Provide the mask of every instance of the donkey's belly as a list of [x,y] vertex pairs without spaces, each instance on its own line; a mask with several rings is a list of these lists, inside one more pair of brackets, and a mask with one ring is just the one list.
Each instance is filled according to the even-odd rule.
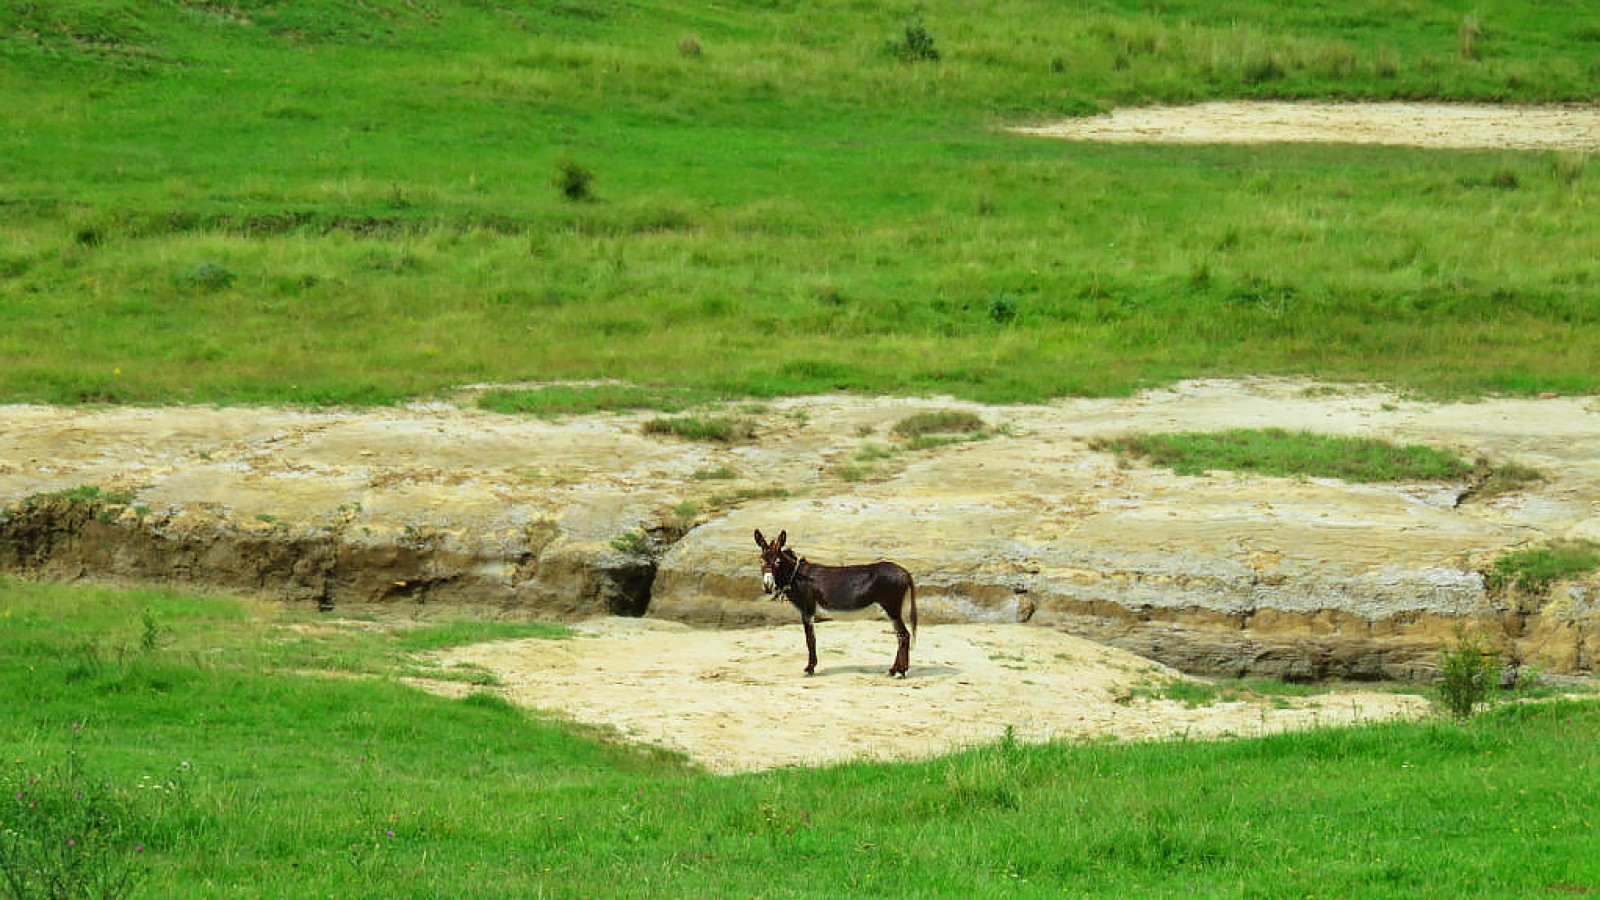
[[877,604],[870,601],[863,605],[830,605],[826,603],[819,604],[819,610],[827,612],[830,618],[841,619],[852,619],[878,617],[883,616],[883,609]]

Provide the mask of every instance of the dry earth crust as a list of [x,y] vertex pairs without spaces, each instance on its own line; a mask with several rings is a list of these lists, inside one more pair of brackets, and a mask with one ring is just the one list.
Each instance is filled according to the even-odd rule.
[[[0,568],[40,578],[123,578],[326,603],[331,611],[406,618],[479,613],[585,622],[604,615],[607,605],[583,594],[620,535],[641,528],[688,496],[711,510],[658,557],[645,620],[603,619],[582,638],[469,647],[443,659],[493,669],[511,700],[617,728],[624,736],[681,750],[714,771],[932,754],[1001,737],[1009,725],[1021,740],[1223,736],[1421,713],[1420,699],[1373,694],[1295,701],[1296,710],[1228,703],[1191,710],[1167,701],[1116,699],[1177,676],[1148,657],[1218,650],[1204,641],[1226,637],[1228,655],[1194,657],[1197,671],[1303,665],[1311,651],[1354,647],[1427,660],[1458,617],[1489,603],[1472,560],[1556,538],[1600,539],[1600,402],[1593,398],[1495,399],[1469,403],[1422,403],[1382,391],[1256,379],[1191,382],[1129,398],[1081,399],[1027,407],[987,407],[942,399],[811,397],[781,400],[759,415],[756,439],[729,447],[643,436],[644,415],[595,415],[551,421],[499,416],[445,403],[366,411],[0,407]],[[1547,480],[1513,496],[1460,504],[1461,485],[1351,485],[1329,480],[1185,475],[1118,463],[1090,441],[1120,432],[1270,426],[1418,442],[1535,466]],[[792,608],[762,598],[751,530],[788,528],[791,542],[820,563],[890,556],[916,573],[923,626],[905,682],[884,676],[894,645],[882,618],[821,625],[819,676],[802,678],[804,643]],[[1554,618],[1506,621],[1505,639],[1554,672],[1588,672],[1600,651],[1600,583],[1568,586]],[[966,408],[1007,430],[989,440],[894,455],[862,482],[835,474],[910,412]],[[101,510],[47,503],[58,517],[29,520],[28,499],[94,485],[128,498]],[[717,509],[711,493],[773,485],[785,492]],[[732,483],[694,477],[725,468],[739,473]]]
[[[921,629],[907,679],[890,679],[885,673],[895,641],[884,620],[819,623],[819,667],[815,677],[801,675],[805,651],[799,626],[711,632],[660,620],[611,618],[584,623],[573,640],[525,640],[479,645],[439,655],[445,668],[468,665],[495,671],[502,694],[516,704],[557,711],[581,722],[613,727],[623,737],[679,751],[710,771],[726,773],[867,759],[916,759],[1002,739],[1008,732],[1018,741],[1121,739],[1135,740],[1253,736],[1287,729],[1417,717],[1429,709],[1421,696],[1367,691],[1330,693],[1291,701],[1233,700],[1195,708],[1149,696],[1182,674],[1133,654],[1054,631],[1020,625],[939,625]],[[425,689],[448,693],[466,690],[458,684],[418,680]]]

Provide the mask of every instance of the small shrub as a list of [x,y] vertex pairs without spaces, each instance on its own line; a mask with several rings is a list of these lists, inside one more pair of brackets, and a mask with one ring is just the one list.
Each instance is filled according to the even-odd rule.
[[572,202],[582,202],[592,200],[594,175],[589,169],[569,159],[559,162],[555,183],[564,198]]
[[1479,638],[1463,629],[1458,629],[1455,646],[1441,649],[1438,658],[1439,677],[1436,686],[1438,698],[1448,712],[1459,721],[1468,718],[1481,706],[1489,702],[1498,681],[1498,670],[1496,654],[1484,647]]
[[702,54],[702,48],[698,41],[693,38],[683,38],[677,44],[677,48],[681,56],[692,58],[699,58]]
[[177,286],[183,289],[206,293],[211,293],[227,289],[236,281],[236,274],[220,264],[208,261],[200,263],[180,273],[174,279]]
[[991,297],[987,310],[990,320],[996,324],[1003,325],[1008,324],[1015,320],[1017,313],[1017,306],[1015,298],[1008,293],[1000,292]]
[[143,653],[148,654],[157,651],[166,640],[168,631],[165,627],[160,625],[152,610],[146,608],[141,615],[141,621],[142,627],[140,639],[140,648]]
[[8,897],[28,898],[125,897],[135,892],[146,873],[142,863],[143,844],[137,844],[133,835],[138,818],[125,791],[113,790],[105,781],[88,774],[76,750],[70,750],[64,763],[35,773],[27,770],[21,760],[6,760],[0,780],[0,887]]
[[617,551],[633,555],[647,555],[649,551],[649,540],[641,531],[630,531],[611,539],[610,546]]
[[934,39],[923,24],[920,9],[905,23],[902,34],[898,39],[890,41],[887,47],[888,52],[901,62],[910,63],[940,60],[940,54],[935,45]]
[[702,511],[701,505],[693,501],[681,501],[670,509],[665,525],[668,531],[680,536],[693,527]]

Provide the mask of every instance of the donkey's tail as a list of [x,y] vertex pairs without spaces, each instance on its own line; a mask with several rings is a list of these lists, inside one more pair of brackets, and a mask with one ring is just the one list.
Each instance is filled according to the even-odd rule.
[[911,637],[910,645],[914,647],[917,631],[917,616],[916,593],[915,585],[913,580],[908,579],[909,604],[908,617]]

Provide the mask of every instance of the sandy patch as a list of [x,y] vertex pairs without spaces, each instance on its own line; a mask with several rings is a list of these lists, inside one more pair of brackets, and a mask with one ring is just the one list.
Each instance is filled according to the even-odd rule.
[[1012,128],[1020,134],[1085,141],[1137,143],[1188,143],[1192,144],[1296,142],[1393,145],[1441,149],[1600,150],[1600,106],[1535,107],[1404,103],[1364,104],[1253,102],[1216,102],[1191,106],[1121,109],[1108,114],[1035,127]]
[[[558,712],[584,723],[612,726],[628,738],[680,751],[711,771],[727,773],[870,759],[916,759],[1001,739],[1010,728],[1018,741],[1247,737],[1294,728],[1421,717],[1428,703],[1418,696],[1367,692],[1320,695],[1280,708],[1270,703],[1237,701],[1190,709],[1175,701],[1128,697],[1129,692],[1185,676],[1141,657],[1047,629],[1018,625],[939,625],[921,629],[908,678],[899,681],[885,676],[893,649],[893,636],[884,620],[829,621],[818,625],[819,665],[816,677],[803,677],[804,643],[800,627],[711,632],[659,620],[605,619],[580,626],[580,636],[564,641],[531,639],[463,647],[438,656],[441,665],[480,665],[498,674],[504,696],[520,705]],[[443,693],[460,692],[461,685],[422,683]]]

